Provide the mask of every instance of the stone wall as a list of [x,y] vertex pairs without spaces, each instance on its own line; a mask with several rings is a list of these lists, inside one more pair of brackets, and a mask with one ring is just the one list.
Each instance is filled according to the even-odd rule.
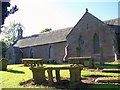
[[[65,54],[65,50],[66,42],[63,42],[59,43],[49,44],[37,46],[26,48],[21,48],[23,52],[23,58],[27,58],[30,57],[30,50],[32,47],[33,58],[43,58],[43,59],[45,62],[54,60],[58,63],[60,63],[62,61]],[[49,58],[49,51],[50,45],[52,47],[53,51],[52,50],[53,57],[51,58]]]
[[94,54],[93,43],[93,37],[95,33],[99,36],[100,46],[101,48],[102,46],[103,52],[103,57],[105,61],[110,61],[114,60],[112,58],[114,54],[113,53],[113,43],[112,41],[115,35],[112,29],[101,21],[89,13],[85,13],[85,14],[82,18],[73,29],[70,34],[69,34],[67,38],[68,46],[68,57],[71,56],[81,56],[78,54],[76,49],[80,47],[80,36],[82,36],[84,40],[84,52],[83,56],[91,56],[95,57],[95,59],[99,60],[100,58],[100,53],[98,54]]

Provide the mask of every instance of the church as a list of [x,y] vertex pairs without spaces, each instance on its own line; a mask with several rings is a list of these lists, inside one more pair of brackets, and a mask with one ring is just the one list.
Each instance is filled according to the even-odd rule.
[[[68,57],[87,56],[91,56],[97,61],[105,62],[114,61],[116,56],[119,54],[120,54],[120,24],[118,23],[118,19],[115,19],[106,21],[102,21],[90,13],[89,13],[87,9],[86,10],[86,11],[82,17],[74,27],[69,27],[57,30],[55,30],[27,37],[22,37],[22,29],[21,32],[20,30],[18,35],[19,39],[14,46],[15,47],[19,47],[20,51],[22,51],[22,58],[41,58],[43,59],[45,63],[52,62],[61,63],[66,60],[67,60]],[[102,54],[102,60],[101,57],[101,52]]]

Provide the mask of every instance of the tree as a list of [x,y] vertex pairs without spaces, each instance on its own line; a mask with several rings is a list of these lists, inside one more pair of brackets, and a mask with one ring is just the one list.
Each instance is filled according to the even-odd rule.
[[18,32],[19,29],[23,29],[24,28],[22,24],[14,21],[15,22],[11,22],[9,26],[3,27],[2,34],[4,37],[3,41],[8,45],[6,46],[9,46],[13,44],[15,44],[13,43],[17,40]]
[[10,3],[8,2],[2,2],[2,24],[4,24],[4,22],[5,18],[9,16],[10,14],[14,14],[17,10],[18,12],[18,9],[16,5],[12,7],[8,12],[7,7],[10,7]]
[[39,33],[42,33],[47,32],[53,30],[50,28],[46,28],[44,29]]
[[[17,5],[14,6],[8,11],[7,7],[10,7],[11,4],[9,2],[1,2],[1,0],[0,0],[0,2],[2,6],[2,23],[1,23],[3,25],[4,24],[4,21],[6,17],[8,17],[10,14],[14,14],[15,12],[18,11],[18,8]],[[1,29],[0,29],[0,33],[1,33]],[[1,26],[1,25],[0,25]],[[0,28],[1,28],[1,27]]]

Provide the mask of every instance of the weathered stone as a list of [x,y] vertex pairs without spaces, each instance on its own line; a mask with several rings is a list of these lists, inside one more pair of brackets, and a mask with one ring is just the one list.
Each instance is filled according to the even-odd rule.
[[67,70],[65,69],[69,70],[70,74],[70,83],[73,84],[71,83],[76,83],[81,81],[81,70],[83,69],[83,65],[70,65],[72,66],[62,67],[45,67],[44,69],[48,71],[48,81],[49,85],[52,85],[53,83],[53,78],[52,71],[55,70],[56,78],[56,79],[59,84],[60,80],[60,70]]
[[31,67],[30,70],[32,70],[34,82],[37,83],[41,84],[42,82],[46,81],[45,76],[45,71],[43,66],[39,67]]
[[49,85],[52,85],[53,83],[53,78],[52,69],[48,69],[47,72],[48,70],[48,79]]
[[70,69],[70,80],[71,82],[75,82],[75,78],[76,74],[74,69]]
[[7,59],[3,58],[0,60],[0,66],[1,64],[0,70],[5,71],[7,70],[7,61],[8,63]]
[[59,84],[61,78],[60,77],[60,70],[58,69],[59,70],[55,70],[56,74],[56,79]]
[[43,65],[43,60],[39,58],[24,58],[22,59],[24,66],[37,66],[38,67]]
[[89,62],[89,68],[94,68],[94,58],[90,57],[92,56],[89,56],[85,57],[69,57],[68,59],[70,63],[75,64],[80,64],[85,65],[86,61]]
[[90,56],[94,57],[96,61],[99,61],[100,59],[100,53],[94,53],[94,47],[93,42],[94,42],[93,38],[96,33],[99,37],[99,42],[103,48],[103,52],[104,60],[107,61],[113,61],[112,57],[113,58],[114,57],[112,48],[113,46],[112,41],[114,37],[115,39],[115,34],[113,30],[106,24],[102,22],[98,19],[92,15],[88,13],[86,13],[77,24],[70,33],[67,37],[68,46],[69,50],[68,55],[70,57],[74,57],[79,56],[81,55],[77,55],[76,48],[79,47],[80,47],[80,36],[81,38],[81,35],[84,40],[84,50],[83,48],[84,53],[80,56]]
[[70,82],[72,83],[76,83],[81,81],[81,70],[83,69],[83,65],[70,65],[72,66],[60,67],[43,67],[45,66],[37,67],[31,67],[30,70],[32,70],[33,74],[33,78],[35,83],[41,83],[45,81],[46,80],[45,77],[45,70],[47,70],[48,74],[48,81],[49,85],[53,85],[53,81],[54,83],[53,79],[53,75],[52,71],[55,70],[56,78],[56,79],[59,84],[60,80],[60,70],[63,70],[68,69],[70,73]]

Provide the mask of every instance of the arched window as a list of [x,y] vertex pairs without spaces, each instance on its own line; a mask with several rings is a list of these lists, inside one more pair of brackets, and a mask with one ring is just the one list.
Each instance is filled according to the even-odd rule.
[[84,40],[82,36],[80,36],[80,55],[83,55],[84,53]]
[[93,42],[94,54],[96,54],[100,53],[100,45],[99,40],[99,36],[95,33],[93,37]]
[[53,49],[50,45],[49,50],[49,59],[52,59],[53,57]]

